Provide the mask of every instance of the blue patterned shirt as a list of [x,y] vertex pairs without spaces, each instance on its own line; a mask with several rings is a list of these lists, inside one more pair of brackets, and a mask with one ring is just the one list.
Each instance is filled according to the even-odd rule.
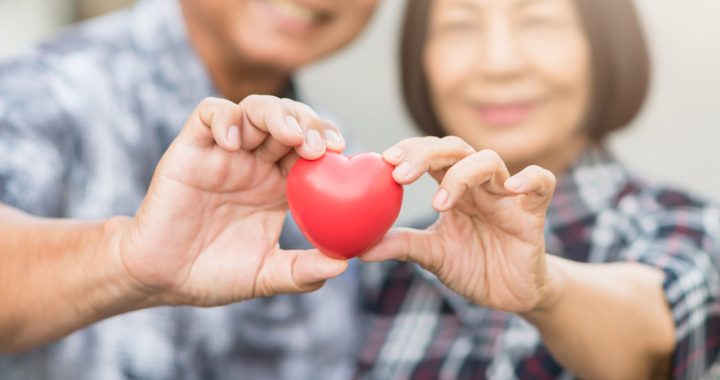
[[[217,94],[202,63],[189,45],[177,0],[145,0],[130,9],[76,27],[20,57],[0,65],[0,201],[37,215],[91,219],[134,214],[145,194],[157,162],[200,99]],[[346,379],[352,374],[354,363],[358,284],[351,271],[344,277],[328,282],[322,290],[308,295],[272,297],[213,309],[187,308],[159,308],[139,311],[105,320],[47,346],[24,354],[0,356],[0,380],[54,379],[91,380],[138,379]],[[287,228],[280,241],[287,248],[308,247],[295,228]]]

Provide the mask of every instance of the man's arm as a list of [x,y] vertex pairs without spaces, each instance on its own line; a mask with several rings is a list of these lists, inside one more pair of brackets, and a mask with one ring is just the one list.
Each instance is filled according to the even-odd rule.
[[[134,218],[120,217],[101,222],[86,222],[35,218],[4,206],[0,210],[0,352],[13,352],[28,349],[61,337],[96,321],[132,310],[160,305],[217,306],[275,294],[308,292],[320,288],[326,280],[343,273],[348,263],[329,258],[316,251],[284,251],[279,248],[278,241],[287,210],[285,179],[288,171],[298,158],[315,159],[322,156],[326,149],[340,151],[345,147],[336,126],[320,118],[305,106],[295,102],[267,96],[251,96],[239,104],[219,99],[205,99],[193,113],[158,165],[144,201]],[[338,137],[326,140],[322,135]]]
[[102,222],[88,222],[44,219],[31,216],[4,205],[0,205],[0,304],[3,310],[0,314],[0,353],[19,351],[57,339],[70,332],[110,316],[153,305],[153,300],[144,294],[141,288],[127,276],[117,251],[119,226],[128,222],[130,218],[117,218]]

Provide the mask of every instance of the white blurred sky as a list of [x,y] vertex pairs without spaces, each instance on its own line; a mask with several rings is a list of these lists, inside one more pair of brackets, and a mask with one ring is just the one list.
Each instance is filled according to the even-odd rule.
[[[651,41],[655,68],[654,87],[646,110],[633,126],[612,139],[611,147],[623,161],[638,172],[652,179],[697,192],[720,201],[720,74],[720,23],[716,22],[720,11],[720,0],[667,1],[638,0]],[[404,0],[385,0],[370,28],[357,43],[332,58],[304,70],[300,76],[301,88],[313,104],[332,111],[342,122],[357,144],[364,150],[380,151],[395,142],[414,133],[399,100],[396,58],[399,22]],[[73,16],[72,0],[0,0],[0,57],[6,57],[41,38],[49,36]],[[408,189],[401,220],[407,221],[427,211],[434,185],[428,179]]]

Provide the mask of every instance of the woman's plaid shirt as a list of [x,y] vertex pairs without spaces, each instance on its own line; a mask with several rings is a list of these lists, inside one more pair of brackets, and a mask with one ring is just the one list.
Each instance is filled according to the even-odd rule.
[[[664,290],[675,321],[677,346],[672,361],[674,379],[720,378],[720,364],[712,366],[718,358],[720,336],[720,210],[714,206],[683,193],[649,185],[631,176],[623,167],[601,148],[590,148],[558,182],[558,187],[547,216],[546,241],[548,251],[566,258],[583,262],[636,261],[659,268],[665,272]],[[358,377],[380,379],[569,379],[574,377],[558,363],[543,344],[537,330],[518,316],[472,305],[440,284],[434,276],[411,264],[379,264],[364,272],[366,291],[364,307],[368,321],[369,331],[359,359]]]

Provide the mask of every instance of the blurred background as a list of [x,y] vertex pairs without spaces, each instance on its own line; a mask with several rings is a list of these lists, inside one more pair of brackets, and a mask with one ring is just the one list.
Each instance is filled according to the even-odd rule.
[[[654,180],[691,190],[720,202],[720,66],[720,24],[716,21],[720,10],[720,0],[664,1],[636,0],[644,19],[652,46],[655,69],[652,93],[644,112],[632,127],[612,137],[611,148],[628,166]],[[359,150],[381,151],[398,140],[415,133],[400,103],[396,67],[396,49],[401,13],[406,0],[385,0],[371,27],[357,43],[332,58],[304,70],[298,78],[306,101],[319,108],[331,111],[341,122]],[[68,24],[131,4],[132,0],[0,0],[0,59],[6,58],[41,39],[49,37]],[[428,211],[434,185],[427,179],[409,189],[400,222],[406,221]]]

